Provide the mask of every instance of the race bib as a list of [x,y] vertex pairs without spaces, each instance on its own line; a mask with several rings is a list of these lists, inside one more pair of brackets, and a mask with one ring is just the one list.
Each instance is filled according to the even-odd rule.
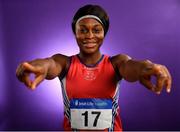
[[76,129],[95,130],[101,130],[112,127],[111,126],[112,120],[112,100],[108,99],[72,99],[70,102],[71,120],[71,128]]

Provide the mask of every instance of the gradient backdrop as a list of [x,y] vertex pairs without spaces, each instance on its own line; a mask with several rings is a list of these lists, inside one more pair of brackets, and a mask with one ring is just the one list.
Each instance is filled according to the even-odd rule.
[[20,62],[37,58],[42,58],[50,56],[57,53],[61,53],[67,55],[72,55],[78,53],[78,48],[71,29],[71,20],[76,10],[87,3],[98,4],[105,8],[109,15],[110,19],[110,28],[101,51],[106,54],[113,55],[120,53],[125,53],[138,60],[149,59],[154,62],[166,65],[169,69],[172,75],[173,80],[172,91],[169,95],[164,90],[161,95],[157,95],[149,91],[138,83],[129,83],[125,81],[121,81],[120,92],[120,98],[119,103],[121,110],[121,114],[124,130],[180,130],[180,51],[180,0],[91,0],[1,0],[0,7],[0,130],[62,130],[63,112],[63,106],[60,83],[57,78],[51,81],[44,81],[34,92],[28,89],[16,79],[15,72],[16,68]]

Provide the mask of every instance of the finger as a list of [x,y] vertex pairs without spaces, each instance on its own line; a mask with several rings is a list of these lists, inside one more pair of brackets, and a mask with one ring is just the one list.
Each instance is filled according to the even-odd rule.
[[158,94],[160,94],[163,88],[163,87],[165,84],[166,77],[162,74],[161,74],[157,76],[157,79],[155,92]]
[[31,87],[31,83],[32,83],[30,79],[29,78],[29,74],[25,74],[24,77],[24,84],[28,87],[30,88]]
[[169,93],[171,92],[171,84],[172,82],[170,78],[168,78],[165,82],[166,91]]
[[152,68],[148,70],[145,74],[146,75],[152,76],[153,75],[157,77],[156,85],[155,90],[156,93],[159,94],[161,93],[159,92],[161,92],[165,82],[165,80],[167,76],[165,71],[164,70],[163,66],[162,65],[154,64]]
[[36,77],[31,86],[31,87],[33,90],[43,81],[45,77],[42,75],[40,75]]
[[18,79],[22,82],[24,82],[25,74],[29,73],[28,68],[27,69],[26,64],[29,64],[26,62],[22,63],[21,63],[16,70],[16,75]]
[[19,64],[16,70],[16,77],[18,78],[20,71],[19,73],[20,69],[20,65]]
[[144,75],[150,75],[154,73],[154,69],[153,71],[154,66],[153,65],[150,65],[146,66],[143,70]]
[[152,64],[148,66],[143,70],[143,72],[145,76],[153,76],[151,75],[158,76],[160,73],[161,75],[162,67],[162,66],[157,64]]
[[166,67],[164,68],[166,73],[168,76],[165,84],[166,90],[169,94],[171,90],[172,78],[167,68]]
[[39,69],[38,69],[30,64],[26,62],[25,62],[21,65],[23,65],[24,69],[30,72],[36,73],[39,72]]
[[141,78],[140,81],[141,85],[142,84],[150,90],[153,91],[155,91],[155,85],[152,83],[151,83],[150,79]]
[[24,70],[22,64],[21,64],[17,67],[16,72],[16,77],[17,77],[19,81],[23,82]]

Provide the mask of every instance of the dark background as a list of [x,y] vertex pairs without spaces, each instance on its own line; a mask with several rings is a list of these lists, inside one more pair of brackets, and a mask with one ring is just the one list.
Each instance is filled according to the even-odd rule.
[[120,96],[119,103],[121,110],[121,114],[124,130],[180,130],[180,88],[179,90],[180,82],[180,28],[180,0],[92,0],[1,0],[0,3],[0,130],[62,130],[63,114],[63,107],[60,83],[57,78],[51,81],[44,81],[34,92],[28,89],[15,78],[15,71],[18,64],[23,61],[47,57],[57,53],[61,53],[67,55],[72,55],[78,53],[78,48],[71,29],[71,21],[74,14],[78,8],[88,3],[101,5],[108,13],[110,18],[110,29],[105,39],[104,44],[101,49],[102,53],[113,55],[121,53],[127,54],[134,58],[141,60],[148,59],[156,63],[159,63],[167,66],[172,75],[173,80],[171,93],[169,94],[163,91],[161,95],[157,95],[149,91],[138,83],[129,83],[123,80],[120,86]]

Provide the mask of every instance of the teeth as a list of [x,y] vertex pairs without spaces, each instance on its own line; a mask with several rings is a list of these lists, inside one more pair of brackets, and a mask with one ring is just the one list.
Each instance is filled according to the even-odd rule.
[[83,41],[84,44],[89,43],[97,43],[95,42],[91,42]]
[[84,45],[84,46],[90,48],[96,46],[96,44],[94,43],[87,43],[85,44]]

